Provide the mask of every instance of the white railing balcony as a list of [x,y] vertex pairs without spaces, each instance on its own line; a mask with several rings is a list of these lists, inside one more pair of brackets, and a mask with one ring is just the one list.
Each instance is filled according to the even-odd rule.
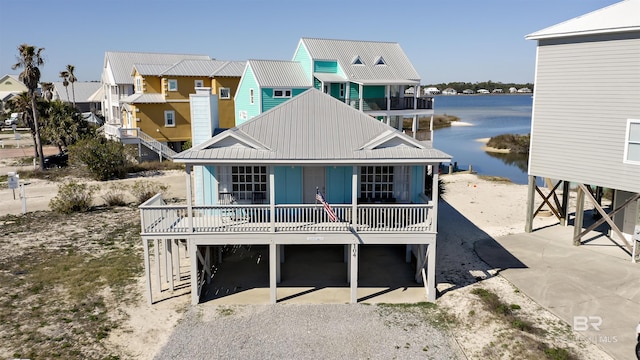
[[423,233],[435,232],[432,226],[432,204],[376,204],[356,205],[356,219],[353,218],[353,206],[349,204],[331,205],[338,220],[332,221],[321,204],[301,204],[275,205],[273,215],[269,205],[217,205],[193,206],[191,214],[187,205],[166,205],[159,194],[140,206],[141,216],[142,235],[177,234],[186,234],[245,233],[269,233],[278,232],[283,233],[354,232],[398,232]]

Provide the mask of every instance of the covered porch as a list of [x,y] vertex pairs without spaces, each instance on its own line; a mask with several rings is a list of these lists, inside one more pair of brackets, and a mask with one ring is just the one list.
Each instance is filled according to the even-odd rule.
[[[200,301],[203,289],[216,277],[216,269],[224,256],[221,250],[226,247],[263,246],[268,249],[269,275],[269,303],[277,303],[280,299],[277,288],[281,280],[281,267],[284,262],[284,247],[294,245],[324,247],[338,245],[344,247],[344,260],[347,271],[345,275],[350,289],[349,302],[358,302],[359,252],[369,245],[393,245],[406,247],[406,262],[413,262],[414,281],[424,285],[425,299],[435,301],[435,253],[437,221],[437,202],[430,200],[437,197],[438,182],[437,165],[431,167],[431,195],[426,197],[423,192],[411,202],[403,203],[379,201],[377,197],[362,197],[359,168],[354,165],[350,204],[329,204],[337,219],[332,220],[322,203],[300,204],[276,204],[277,194],[275,185],[278,181],[271,166],[269,173],[269,189],[261,204],[224,202],[210,205],[195,205],[194,200],[192,173],[193,165],[186,168],[187,204],[167,204],[159,193],[140,207],[147,279],[149,304],[171,295],[180,287],[187,286],[191,289],[192,303],[196,304]],[[219,200],[229,195],[224,191]],[[186,275],[189,279],[188,285],[184,281]]]

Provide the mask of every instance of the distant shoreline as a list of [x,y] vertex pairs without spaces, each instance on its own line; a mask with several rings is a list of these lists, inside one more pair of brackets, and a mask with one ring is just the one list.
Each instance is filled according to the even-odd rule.
[[482,148],[483,151],[495,153],[511,153],[511,149],[500,149],[492,147],[486,145],[490,139],[491,138],[481,138],[475,140],[477,141],[485,144]]

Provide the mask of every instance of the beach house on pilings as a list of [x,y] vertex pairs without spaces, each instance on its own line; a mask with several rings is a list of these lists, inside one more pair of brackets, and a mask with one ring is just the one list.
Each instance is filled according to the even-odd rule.
[[[532,231],[532,219],[540,209],[534,209],[533,200],[536,193],[535,177],[555,179],[555,186],[545,201],[561,221],[566,222],[568,215],[568,196],[570,182],[578,186],[575,224],[573,240],[575,245],[580,245],[584,236],[604,221],[610,229],[609,238],[624,249],[632,253],[632,238],[640,235],[640,214],[638,210],[640,191],[640,0],[627,0],[530,34],[525,38],[538,41],[529,166],[529,201],[526,231]],[[583,230],[584,197],[590,200],[601,219]],[[613,189],[613,201],[610,209],[603,208],[600,204],[601,188]],[[564,189],[562,201],[555,196],[556,189]]]
[[[430,142],[419,141],[333,97],[311,88],[289,100],[199,144],[177,155],[173,161],[186,164],[187,204],[165,204],[159,194],[141,206],[141,216],[149,301],[167,296],[186,260],[190,267],[190,286],[193,303],[199,303],[202,288],[215,277],[222,247],[232,245],[261,246],[268,249],[269,303],[276,303],[280,298],[276,290],[282,278],[281,268],[288,265],[283,256],[288,246],[343,246],[350,297],[342,301],[358,302],[358,265],[362,247],[384,244],[401,245],[406,249],[407,261],[415,260],[414,279],[425,284],[427,301],[435,300],[435,254],[437,227],[438,167],[441,162],[450,162],[450,156],[432,147]],[[180,240],[187,245],[189,257],[177,256]],[[335,216],[325,209],[316,196],[321,193]],[[191,176],[194,168],[202,168],[198,176]]]

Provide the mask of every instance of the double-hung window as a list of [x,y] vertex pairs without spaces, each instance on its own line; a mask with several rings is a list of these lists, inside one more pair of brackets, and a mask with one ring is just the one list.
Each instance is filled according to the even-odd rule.
[[255,89],[251,88],[249,94],[249,100],[250,104],[254,105],[254,90]]
[[273,98],[291,98],[292,96],[292,90],[290,89],[273,89]]
[[629,119],[627,122],[626,137],[626,141],[624,155],[624,163],[640,164],[640,119]]
[[175,111],[171,110],[166,110],[164,111],[165,127],[174,127],[176,126],[175,115]]
[[230,88],[221,87],[220,89],[219,87],[219,98],[222,99],[230,99]]
[[178,91],[178,83],[176,79],[169,79],[168,82],[168,91]]
[[[194,80],[194,86],[195,88],[199,88],[200,86],[200,88],[204,86],[204,84],[203,80]],[[176,86],[177,88],[177,85]]]

